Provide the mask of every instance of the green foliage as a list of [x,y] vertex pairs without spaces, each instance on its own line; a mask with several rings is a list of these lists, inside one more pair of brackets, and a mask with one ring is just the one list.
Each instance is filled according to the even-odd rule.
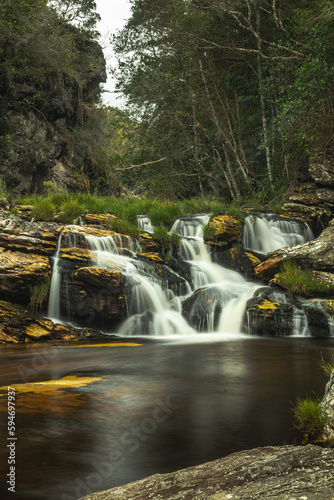
[[323,415],[321,407],[321,400],[311,398],[309,395],[304,398],[298,397],[292,409],[296,422],[296,427],[302,431],[308,441],[313,441],[320,437],[323,431],[326,421],[326,417]]
[[125,219],[115,218],[110,221],[109,225],[111,230],[121,234],[132,236],[134,238],[138,238],[138,237],[141,232],[139,228],[135,225]]
[[42,310],[46,302],[46,300],[48,296],[49,291],[51,282],[50,278],[49,278],[44,281],[38,283],[33,287],[30,299],[29,308],[31,310],[37,312]]
[[162,250],[162,254],[166,254],[173,248],[177,248],[180,243],[180,236],[176,233],[169,233],[167,228],[162,225],[155,227],[153,234],[153,239],[158,243]]
[[307,297],[324,294],[328,294],[333,288],[329,284],[320,282],[314,279],[313,278],[309,271],[303,270],[294,260],[288,260],[282,263],[280,272],[278,278],[279,284],[288,291],[290,298],[295,294]]
[[44,192],[48,195],[56,191],[57,189],[57,188],[54,183],[50,180],[46,181],[44,181],[43,184],[44,188]]
[[58,220],[65,223],[72,223],[76,218],[84,213],[85,208],[84,206],[79,204],[80,203],[76,200],[72,199],[73,200],[66,201],[60,205],[60,212],[58,216]]
[[169,202],[165,202],[162,203],[149,209],[148,212],[153,226],[159,226],[161,225],[170,226],[171,222],[178,218],[182,213],[182,205],[177,203]]
[[56,208],[54,204],[50,201],[47,199],[39,199],[33,207],[32,211],[32,215],[36,220],[41,221],[46,221],[44,222],[52,221],[56,213]]
[[325,361],[322,354],[321,355],[321,361],[320,365],[324,373],[330,378],[334,369],[334,355],[331,355],[330,361]]
[[0,198],[7,198],[9,194],[7,188],[7,186],[5,178],[3,175],[0,175]]
[[203,237],[205,241],[208,241],[212,239],[216,233],[216,229],[214,226],[209,223],[208,224],[203,226]]

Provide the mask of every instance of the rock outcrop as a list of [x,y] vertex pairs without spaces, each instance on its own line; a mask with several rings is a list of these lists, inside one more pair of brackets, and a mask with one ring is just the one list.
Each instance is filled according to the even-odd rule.
[[69,327],[59,324],[54,324],[51,320],[43,318],[26,309],[21,306],[12,304],[4,301],[0,301],[0,343],[15,343],[30,342],[52,340],[67,340],[88,339],[103,338],[98,332],[89,328],[80,329]]
[[243,225],[237,218],[229,215],[220,215],[212,218],[209,223],[209,227],[211,228],[211,233],[209,237],[205,237],[205,242],[210,246],[221,248],[230,248],[232,244],[238,242],[240,239]]
[[182,499],[211,500],[256,500],[260,499],[291,500],[303,499],[312,500],[333,500],[334,480],[333,470],[334,466],[334,449],[323,449],[317,446],[308,445],[304,447],[297,446],[267,447],[238,452],[218,460],[178,471],[173,473],[159,474],[102,492],[93,493],[79,500],[136,500],[159,499],[178,500]]
[[322,440],[331,445],[334,445],[334,371],[333,369],[330,379],[327,384],[325,389],[325,393],[321,403],[323,413],[326,418],[325,428],[322,436]]

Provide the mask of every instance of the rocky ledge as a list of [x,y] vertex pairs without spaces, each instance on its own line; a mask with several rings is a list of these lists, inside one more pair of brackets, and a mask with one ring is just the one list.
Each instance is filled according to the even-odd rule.
[[264,499],[287,500],[333,500],[334,482],[333,468],[334,464],[334,450],[309,445],[304,447],[298,446],[266,447],[238,452],[215,461],[167,474],[157,474],[141,480],[108,490],[91,494],[80,500],[156,500],[160,499],[179,500],[241,500]]

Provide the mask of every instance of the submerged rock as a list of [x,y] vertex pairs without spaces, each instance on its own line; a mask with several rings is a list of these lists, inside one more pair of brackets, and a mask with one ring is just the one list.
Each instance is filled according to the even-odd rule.
[[147,478],[108,490],[90,494],[79,500],[137,500],[158,499],[179,500],[183,499],[210,500],[256,500],[260,499],[291,500],[296,499],[319,500],[333,500],[334,480],[333,470],[334,466],[334,450],[321,448],[317,446],[309,445],[304,447],[300,446],[264,447],[235,453],[217,460],[171,473],[163,474],[156,474]]

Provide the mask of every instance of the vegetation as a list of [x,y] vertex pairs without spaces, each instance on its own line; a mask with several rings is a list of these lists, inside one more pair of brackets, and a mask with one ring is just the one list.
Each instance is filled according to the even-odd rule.
[[52,221],[56,213],[56,207],[52,202],[47,199],[41,199],[35,204],[34,205],[32,211],[32,215],[36,220],[41,221]]
[[85,210],[84,206],[79,204],[78,200],[73,199],[68,201],[63,202],[60,206],[60,212],[57,218],[60,221],[66,223],[71,223],[79,216],[84,214],[84,210]]
[[170,250],[179,246],[180,242],[180,236],[176,233],[169,233],[166,227],[161,225],[154,228],[153,238],[160,246],[163,254],[167,254]]
[[115,218],[110,221],[109,225],[111,230],[116,232],[122,234],[128,235],[133,237],[136,238],[138,237],[141,231],[138,227],[127,220],[118,218]]
[[329,284],[318,281],[314,279],[309,271],[302,269],[294,260],[289,260],[282,263],[280,272],[278,278],[279,284],[288,291],[290,298],[295,294],[307,297],[324,294],[328,294],[333,288]]
[[326,419],[322,412],[321,406],[320,404],[321,400],[311,398],[309,395],[304,398],[298,397],[292,409],[296,422],[296,427],[304,433],[307,441],[315,441],[323,432],[326,421]]
[[324,373],[330,378],[334,369],[334,355],[331,356],[330,361],[325,361],[323,357],[323,355],[321,355],[321,361],[320,365]]
[[3,175],[0,175],[0,198],[7,198],[8,196],[7,186],[6,183],[5,179]]
[[48,295],[50,287],[51,280],[49,278],[44,281],[37,284],[33,287],[30,299],[29,308],[31,310],[37,312],[42,310],[46,302]]

